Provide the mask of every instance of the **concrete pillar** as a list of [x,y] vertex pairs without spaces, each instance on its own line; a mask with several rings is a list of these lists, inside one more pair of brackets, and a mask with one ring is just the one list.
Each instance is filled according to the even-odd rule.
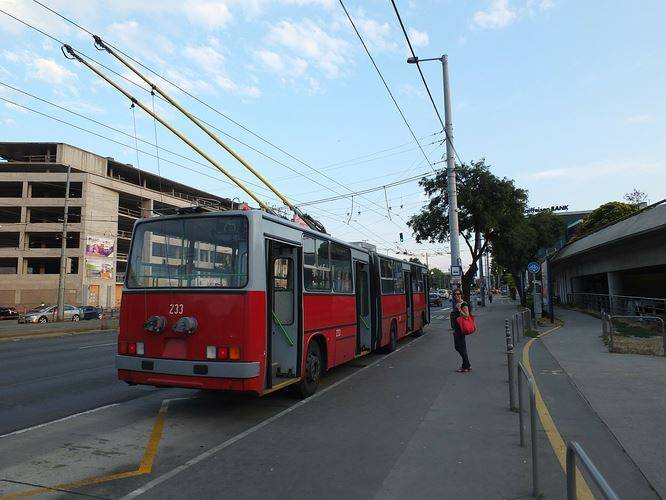
[[141,202],[141,216],[142,218],[149,217],[153,215],[154,201],[151,199],[143,199]]
[[609,308],[611,314],[623,314],[623,312],[619,311],[620,306],[620,302],[621,302],[617,296],[622,295],[623,292],[622,287],[622,279],[620,273],[616,272],[607,272],[607,278],[609,298]]

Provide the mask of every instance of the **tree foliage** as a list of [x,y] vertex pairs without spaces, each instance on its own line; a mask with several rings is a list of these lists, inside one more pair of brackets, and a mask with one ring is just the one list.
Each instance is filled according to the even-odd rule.
[[431,277],[431,289],[442,289],[450,287],[450,273],[443,271],[437,268],[430,269]]
[[625,194],[624,197],[628,204],[635,206],[639,206],[642,202],[643,203],[647,201],[647,194],[635,188],[630,192]]
[[[513,181],[506,178],[499,178],[490,172],[490,166],[483,160],[457,166],[456,173],[459,229],[464,241],[472,254],[472,263],[463,276],[463,291],[468,296],[470,286],[477,271],[477,262],[490,243],[510,227],[513,221],[524,216],[527,200],[527,192],[515,186]],[[428,205],[408,221],[417,241],[443,242],[449,240],[448,211],[449,207],[447,170],[440,170],[434,178],[424,178],[419,182],[430,199]]]
[[[494,259],[500,267],[504,268],[514,276],[520,276],[526,268],[529,261],[535,258],[539,249],[546,248],[561,237],[564,231],[564,224],[561,218],[551,212],[540,212],[535,214],[518,218],[502,235],[494,240],[492,250]],[[515,283],[522,300],[524,301],[524,293],[519,279]]]
[[581,237],[591,233],[607,225],[629,216],[638,211],[638,206],[620,202],[610,202],[600,206],[584,218],[578,229],[576,236]]

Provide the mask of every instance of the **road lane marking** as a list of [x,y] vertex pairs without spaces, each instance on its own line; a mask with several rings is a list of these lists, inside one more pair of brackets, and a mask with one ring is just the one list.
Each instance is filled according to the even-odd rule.
[[[534,383],[536,404],[537,412],[545,433],[565,475],[566,473],[566,445],[553,420],[544,402],[533,373],[529,357],[530,348],[536,338],[531,338],[523,348],[523,364]],[[576,498],[582,500],[594,500],[594,496],[591,491],[579,469],[576,467]],[[562,326],[557,326],[537,336],[537,338],[544,336],[553,332]]]
[[286,415],[318,398],[352,378],[370,368],[377,366],[387,358],[401,351],[401,350],[426,337],[420,337],[413,340],[407,344],[384,356],[382,360],[365,366],[357,371],[347,376],[335,383],[318,392],[306,399],[300,401],[288,408],[264,420],[244,431],[230,438],[218,445],[189,460],[183,464],[156,478],[121,498],[121,500],[127,500],[135,498],[145,493],[149,490],[230,446]]
[[90,414],[106,409],[117,406],[121,403],[114,403],[99,407],[89,410],[77,413],[61,418],[51,421],[26,428],[14,431],[6,434],[0,435],[0,439],[7,437],[21,434],[57,423],[65,421],[84,415]]
[[51,486],[44,486],[7,495],[0,496],[0,500],[12,500],[32,496],[49,491],[58,491],[69,490],[74,488],[142,475],[151,473],[163,432],[165,416],[171,401],[186,399],[191,399],[190,398],[173,398],[163,400],[157,416],[152,428],[150,436],[141,461],[137,469],[105,476],[97,476],[80,480],[63,483]]
[[108,343],[92,345],[84,346],[79,347],[78,349],[86,349],[100,347],[106,346],[110,346],[117,345],[117,342],[111,342],[113,343]]

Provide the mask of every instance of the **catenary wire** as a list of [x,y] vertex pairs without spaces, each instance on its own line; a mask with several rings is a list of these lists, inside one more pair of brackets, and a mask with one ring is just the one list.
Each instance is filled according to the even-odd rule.
[[399,105],[378,66],[368,48],[343,2],[343,0],[338,0],[347,17],[353,29],[360,41],[363,47],[385,87],[390,97],[403,120],[414,140],[419,147],[428,165],[432,168],[432,166],[428,157],[423,149],[412,128]]
[[[143,63],[137,60],[114,45],[104,41],[111,47],[148,71],[176,88],[198,102],[241,128],[291,158],[341,187],[348,190],[347,187],[335,179],[327,175],[320,170],[307,163],[288,152],[281,147],[266,139],[194,95]],[[332,192],[339,194],[340,193],[308,176],[277,160],[268,156],[262,152],[238,139],[234,138],[235,140],[259,153],[286,168]],[[32,0],[36,3],[59,17],[65,21],[73,25],[92,36],[92,32],[74,21],[37,0]],[[199,120],[203,123],[211,127],[229,137],[233,137],[215,127],[203,120]],[[382,213],[369,207],[365,206],[366,209],[380,214]],[[81,54],[99,64],[98,62],[81,52]],[[413,136],[420,148],[420,144],[412,132]],[[381,208],[380,204],[372,203]],[[123,75],[118,75],[126,79]],[[135,82],[131,82],[137,85],[139,85]],[[196,119],[200,119],[194,115]]]

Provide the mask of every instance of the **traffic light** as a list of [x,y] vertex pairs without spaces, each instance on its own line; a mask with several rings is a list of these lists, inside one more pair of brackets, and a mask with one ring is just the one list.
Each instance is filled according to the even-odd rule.
[[403,234],[401,231],[399,234],[399,239],[401,243],[405,241],[404,240]]

